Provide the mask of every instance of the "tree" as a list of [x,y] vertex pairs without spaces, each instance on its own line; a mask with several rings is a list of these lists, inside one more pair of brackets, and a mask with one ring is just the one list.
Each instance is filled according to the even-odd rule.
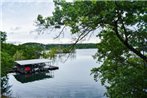
[[13,55],[13,59],[16,60],[22,60],[26,58],[22,55],[24,54],[23,51],[19,50],[21,51],[15,51],[17,52]]
[[1,36],[1,43],[5,42],[6,40],[6,32],[0,31],[0,36],[1,34],[0,38]]
[[[4,43],[6,41],[6,38],[7,36],[6,36],[6,32],[0,31],[0,34],[1,36],[0,37],[1,37],[1,51],[0,51],[0,55],[1,55],[1,76],[3,77],[4,76],[8,73],[9,70],[12,68],[12,64],[13,64],[13,59],[11,58],[11,55],[9,55],[9,53],[7,52],[9,49],[6,49],[5,47],[7,47],[6,43]],[[1,79],[3,79],[1,78]],[[4,48],[5,48],[5,49]]]
[[[53,12],[53,16],[48,17],[44,17],[38,14],[38,26],[44,26],[47,30],[51,27],[60,28],[64,29],[66,27],[71,27],[71,34],[77,34],[78,36],[74,44],[75,44],[92,33],[98,29],[102,29],[97,35],[98,38],[102,40],[97,45],[98,50],[95,56],[94,56],[97,60],[102,62],[102,65],[100,67],[91,69],[94,75],[95,79],[100,78],[103,85],[105,85],[107,89],[106,95],[111,98],[142,98],[147,97],[146,91],[147,89],[147,50],[147,11],[147,2],[143,1],[98,1],[94,0],[88,1],[81,1],[67,2],[63,0],[61,1],[54,1],[55,5],[55,11]],[[59,32],[62,33],[64,32]]]
[[23,53],[24,58],[27,59],[36,59],[40,57],[41,53],[41,51],[43,51],[42,47],[40,46],[36,46],[34,43],[34,45],[30,43],[31,44],[23,44],[18,46],[18,50],[21,50]]
[[9,78],[6,76],[4,77],[2,77],[1,80],[1,89],[0,87],[1,93],[1,97],[4,98],[8,98],[4,95],[11,96],[12,92],[10,88],[11,88],[10,84],[8,82]]
[[4,76],[8,73],[9,69],[10,71],[13,66],[13,60],[11,56],[6,52],[0,52],[1,56],[1,76]]

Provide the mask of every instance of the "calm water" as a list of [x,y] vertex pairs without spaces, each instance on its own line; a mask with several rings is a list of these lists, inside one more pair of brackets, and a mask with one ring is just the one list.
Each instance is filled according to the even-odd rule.
[[54,65],[59,66],[59,70],[52,71],[47,73],[43,73],[35,75],[29,75],[27,76],[10,74],[8,75],[9,79],[9,85],[13,86],[10,88],[12,97],[23,98],[106,98],[102,95],[104,95],[105,89],[103,86],[101,86],[100,82],[95,82],[92,75],[90,75],[91,71],[89,70],[94,67],[99,66],[99,64],[91,57],[96,53],[96,49],[83,49],[81,50],[76,50],[76,54],[75,54],[64,63],[62,62],[61,61],[66,59],[66,57],[64,57],[61,59],[63,60],[59,59],[54,63]]

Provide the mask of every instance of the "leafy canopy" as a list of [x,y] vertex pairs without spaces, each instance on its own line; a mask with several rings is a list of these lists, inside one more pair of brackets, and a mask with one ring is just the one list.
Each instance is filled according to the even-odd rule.
[[5,42],[6,40],[6,32],[4,32],[0,31],[0,36],[1,34],[0,39],[1,37],[1,43]]
[[147,97],[147,58],[147,2],[143,1],[98,1],[94,0],[84,1],[75,0],[74,2],[67,2],[64,0],[58,0],[54,1],[55,5],[55,11],[53,12],[53,16],[48,17],[44,17],[38,14],[38,26],[42,26],[48,29],[49,27],[62,28],[62,26],[69,27],[71,28],[71,34],[77,34],[78,38],[74,41],[76,43],[84,38],[97,29],[101,29],[100,32],[97,32],[97,37],[101,40],[97,46],[98,50],[94,57],[95,58],[103,63],[100,67],[91,69],[94,77],[97,81],[98,76],[101,80],[102,84],[106,86],[108,92],[105,94],[111,98],[143,98]]

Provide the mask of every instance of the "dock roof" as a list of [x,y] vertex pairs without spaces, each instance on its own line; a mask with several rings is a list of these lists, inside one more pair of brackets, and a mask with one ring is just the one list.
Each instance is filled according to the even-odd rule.
[[52,61],[48,59],[32,59],[30,60],[23,60],[15,61],[17,64],[22,65],[37,64],[42,63],[47,63]]

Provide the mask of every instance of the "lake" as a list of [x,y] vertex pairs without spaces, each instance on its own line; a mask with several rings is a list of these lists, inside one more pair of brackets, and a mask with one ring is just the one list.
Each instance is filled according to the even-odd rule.
[[[96,82],[94,80],[93,76],[89,74],[92,72],[90,71],[92,68],[100,66],[100,64],[95,62],[97,61],[93,59],[92,55],[94,55],[95,54],[97,50],[95,49],[77,49],[75,54],[74,54],[70,57],[67,60],[67,56],[61,58],[57,58],[54,63],[55,66],[59,66],[59,69],[57,70],[52,71],[44,73],[40,73],[35,75],[17,75],[13,73],[8,74],[8,78],[9,78],[8,82],[11,86],[10,91],[11,89],[11,95],[12,97],[21,98],[106,98],[104,95],[104,94],[106,90],[101,84],[100,81]],[[62,62],[65,60],[66,60],[66,62]],[[62,55],[58,56],[59,57]]]

